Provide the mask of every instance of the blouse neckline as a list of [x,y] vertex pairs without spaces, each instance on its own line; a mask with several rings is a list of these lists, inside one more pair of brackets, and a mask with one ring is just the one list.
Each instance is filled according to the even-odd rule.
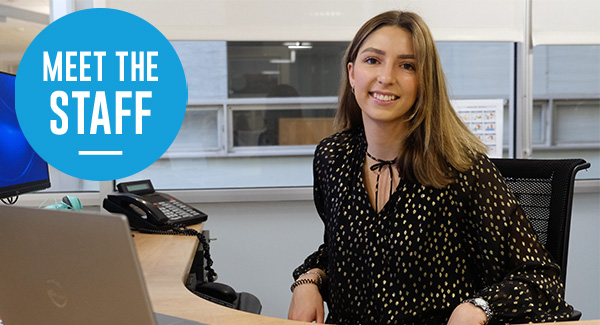
[[367,201],[370,207],[370,212],[373,212],[377,216],[379,216],[387,213],[390,208],[390,205],[394,206],[396,204],[391,202],[398,202],[400,190],[404,187],[405,183],[404,178],[401,177],[396,187],[380,211],[376,211],[376,207],[372,204],[366,187],[364,171],[365,159],[368,146],[364,129],[362,129],[357,130],[358,145],[357,150],[355,150],[357,156],[353,157],[357,162],[355,165],[357,169],[356,172],[360,181],[359,191],[361,196]]

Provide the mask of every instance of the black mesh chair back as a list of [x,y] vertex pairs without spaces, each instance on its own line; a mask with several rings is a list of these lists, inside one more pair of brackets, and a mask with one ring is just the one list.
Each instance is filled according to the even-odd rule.
[[591,164],[582,159],[541,160],[535,159],[491,159],[498,169],[522,206],[525,213],[530,220],[541,242],[561,268],[561,280],[565,285],[566,277],[570,226],[575,175],[579,170],[589,168]]

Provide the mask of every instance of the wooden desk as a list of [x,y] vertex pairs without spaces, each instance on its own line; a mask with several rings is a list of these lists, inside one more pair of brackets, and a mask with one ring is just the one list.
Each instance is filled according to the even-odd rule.
[[[307,324],[302,322],[298,322],[252,314],[224,307],[205,300],[191,293],[184,285],[195,254],[198,242],[196,237],[157,235],[152,235],[135,233],[134,240],[152,304],[155,312],[161,313],[193,320],[212,325],[227,324]],[[600,319],[591,321],[571,322],[561,322],[560,325],[600,325]],[[201,225],[194,228],[201,232]]]

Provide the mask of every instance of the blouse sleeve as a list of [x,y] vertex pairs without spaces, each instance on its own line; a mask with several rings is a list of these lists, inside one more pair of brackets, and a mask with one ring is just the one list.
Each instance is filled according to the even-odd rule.
[[[328,274],[328,261],[327,230],[325,230],[324,239],[324,243],[320,245],[318,249],[307,257],[302,264],[293,271],[293,278],[296,279],[304,273],[313,268],[319,268]],[[326,164],[326,160],[322,156],[322,151],[319,146],[316,151],[313,163],[313,179],[314,177],[313,189],[314,201],[316,209],[321,219],[326,223],[324,210],[325,210],[321,177],[324,177],[321,166],[321,162]],[[321,294],[326,301],[327,286],[326,282],[321,288]]]
[[470,215],[468,219],[470,231],[466,236],[467,240],[466,244],[470,249],[476,263],[477,274],[481,276],[481,290],[475,294],[488,301],[493,312],[492,323],[515,323],[553,321],[569,318],[574,309],[564,301],[564,288],[560,280],[560,269],[537,239],[535,232],[521,207],[493,164],[486,157],[482,157],[466,178],[475,177],[469,182]]

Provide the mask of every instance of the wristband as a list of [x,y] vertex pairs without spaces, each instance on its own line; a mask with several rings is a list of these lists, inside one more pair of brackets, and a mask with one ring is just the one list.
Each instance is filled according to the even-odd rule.
[[319,280],[318,286],[320,287],[323,283],[323,278],[319,272],[313,271],[308,271],[304,273],[299,277],[303,277],[301,276],[309,274],[314,274],[318,276]]
[[317,280],[309,278],[305,278],[303,279],[299,279],[294,282],[291,286],[290,289],[292,293],[297,286],[305,284],[315,284],[320,290],[320,286],[317,282]]

